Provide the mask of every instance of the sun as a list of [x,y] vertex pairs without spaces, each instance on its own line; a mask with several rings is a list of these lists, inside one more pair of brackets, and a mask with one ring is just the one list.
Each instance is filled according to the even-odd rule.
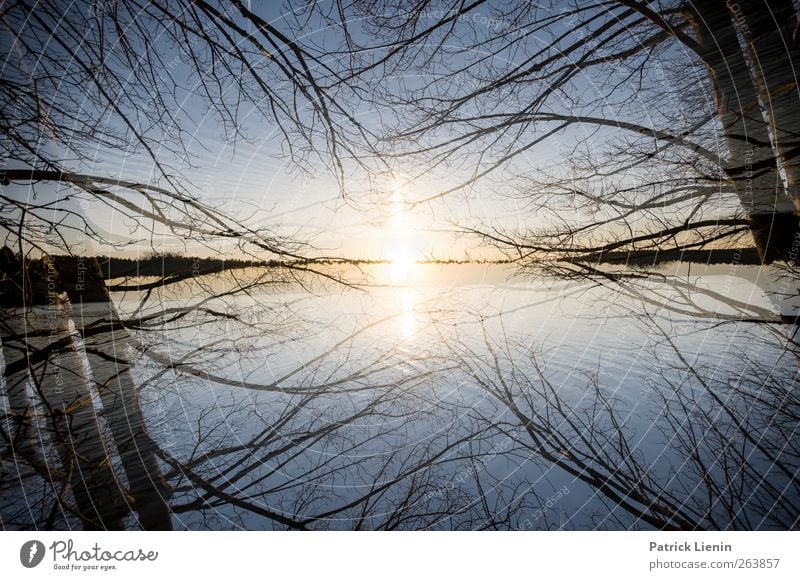
[[418,268],[418,262],[410,253],[404,250],[400,250],[391,254],[389,266],[390,275],[393,282],[408,282],[413,276]]

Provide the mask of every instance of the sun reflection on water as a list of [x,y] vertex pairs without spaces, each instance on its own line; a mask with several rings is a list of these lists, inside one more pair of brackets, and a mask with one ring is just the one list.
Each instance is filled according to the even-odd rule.
[[414,291],[410,288],[406,287],[397,291],[401,293],[399,297],[400,301],[400,323],[402,336],[407,340],[411,339],[415,336],[417,326],[415,309],[416,303],[413,293]]

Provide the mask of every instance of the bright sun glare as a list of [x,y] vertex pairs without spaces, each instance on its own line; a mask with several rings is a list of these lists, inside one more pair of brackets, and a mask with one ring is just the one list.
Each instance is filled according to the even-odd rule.
[[391,257],[390,270],[392,281],[397,282],[403,282],[407,281],[411,278],[418,266],[417,262],[409,253],[400,251]]

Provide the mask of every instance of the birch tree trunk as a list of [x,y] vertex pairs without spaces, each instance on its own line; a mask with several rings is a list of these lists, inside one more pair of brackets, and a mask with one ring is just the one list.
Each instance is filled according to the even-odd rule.
[[2,384],[3,390],[0,396],[5,395],[8,402],[8,409],[6,413],[6,431],[9,435],[12,460],[16,466],[28,464],[41,471],[47,469],[41,450],[42,446],[37,436],[36,411],[31,393],[32,387],[27,368],[27,351],[24,344],[24,320],[19,312],[14,309],[4,309],[3,314],[4,322],[1,340],[3,347],[4,369],[22,365],[21,372],[14,372],[5,377]]
[[124,517],[131,513],[130,506],[111,466],[111,455],[100,430],[84,363],[78,351],[65,309],[61,306],[48,306],[27,311],[21,318],[28,334],[27,345],[30,350],[46,349],[55,342],[62,344],[48,359],[29,370],[47,415],[51,440],[60,455],[63,470],[70,474],[70,487],[75,497],[79,516],[86,530],[124,530]]
[[103,405],[104,415],[112,434],[128,480],[128,485],[141,526],[148,530],[172,530],[171,515],[168,503],[169,489],[162,476],[156,455],[157,446],[148,434],[135,383],[131,374],[129,357],[133,349],[133,342],[127,330],[120,325],[119,317],[107,291],[96,259],[58,256],[54,260],[71,303],[73,319],[84,329],[100,326],[109,330],[84,338],[84,346],[91,369],[92,377]]
[[786,195],[765,119],[761,113],[757,92],[725,0],[697,0],[688,4],[687,13],[695,32],[699,53],[707,68],[711,79],[713,95],[728,152],[725,169],[742,206],[751,222],[751,229],[762,263],[767,264],[786,258],[797,230],[798,222],[793,201]]
[[742,34],[751,62],[751,68],[760,98],[765,108],[775,146],[786,175],[788,191],[796,210],[800,212],[800,93],[798,89],[798,76],[800,72],[800,41],[798,27],[798,15],[791,0],[750,0],[736,3],[729,2],[728,7],[734,22]]

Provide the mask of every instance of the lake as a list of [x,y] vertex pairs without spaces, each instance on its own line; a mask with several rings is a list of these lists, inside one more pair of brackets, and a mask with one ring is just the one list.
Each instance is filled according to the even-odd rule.
[[[775,307],[758,280],[759,269],[742,266],[663,266],[658,276],[602,283],[524,276],[505,265],[418,265],[399,272],[384,264],[367,271],[368,286],[269,284],[226,295],[256,278],[247,273],[205,278],[152,294],[142,308],[137,293],[114,294],[120,317],[134,322],[106,338],[118,360],[130,365],[146,426],[167,485],[174,529],[790,529],[796,527],[800,508],[798,437],[797,355],[787,337],[791,327],[773,323]],[[5,487],[1,514],[6,522],[24,520],[19,503],[34,498],[48,515],[59,501],[49,482],[16,476],[22,483]],[[76,526],[76,519],[66,511],[49,521],[53,528]],[[118,457],[111,464],[123,488],[131,483]],[[104,434],[102,400],[92,399]],[[6,461],[4,478],[15,478]],[[129,516],[125,526],[137,527],[136,518]]]

